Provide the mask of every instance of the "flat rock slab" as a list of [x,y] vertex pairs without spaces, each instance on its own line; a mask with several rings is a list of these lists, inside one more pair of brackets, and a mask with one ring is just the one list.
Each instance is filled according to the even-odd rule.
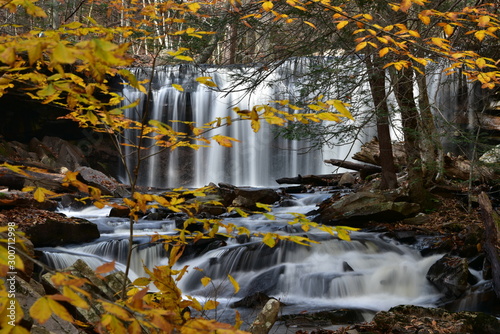
[[53,247],[62,245],[88,242],[100,237],[97,225],[84,219],[78,218],[69,218],[62,214],[33,208],[17,208],[9,210],[4,210],[2,213],[8,221],[16,223],[20,231],[24,232],[31,241],[35,247]]

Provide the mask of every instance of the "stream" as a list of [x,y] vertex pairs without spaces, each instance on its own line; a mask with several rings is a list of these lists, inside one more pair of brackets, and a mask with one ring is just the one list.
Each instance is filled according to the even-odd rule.
[[[288,224],[293,218],[292,213],[308,213],[315,209],[316,205],[332,195],[328,193],[296,194],[290,206],[274,207],[272,213],[277,219],[271,220],[262,215],[255,215],[244,218],[227,218],[223,221],[245,227],[252,232],[275,232],[305,236],[320,243],[309,246],[280,241],[274,248],[267,247],[258,237],[241,237],[224,241],[218,248],[207,251],[198,256],[187,256],[178,263],[179,268],[188,265],[190,269],[180,282],[180,287],[184,294],[196,297],[200,300],[215,299],[221,304],[210,316],[222,321],[232,322],[234,311],[231,304],[247,296],[261,292],[278,299],[283,303],[282,314],[294,314],[336,309],[346,309],[357,310],[365,320],[370,320],[374,313],[401,304],[435,306],[442,295],[426,280],[427,269],[443,255],[421,256],[418,250],[399,244],[380,233],[368,232],[351,232],[352,241],[343,241],[325,232],[309,230],[307,234],[298,226]],[[38,248],[44,255],[42,260],[52,267],[60,269],[70,266],[78,259],[83,259],[93,268],[112,260],[117,260],[117,270],[123,270],[128,247],[127,241],[129,224],[127,219],[108,217],[109,209],[88,208],[81,211],[60,210],[63,214],[84,218],[98,225],[102,237],[89,244],[50,248]],[[169,219],[158,221],[141,219],[135,226],[135,241],[139,246],[135,248],[130,275],[131,280],[144,275],[143,264],[149,268],[167,263],[166,254],[162,246],[149,243],[149,235],[156,233],[165,234],[175,234],[175,221]],[[253,319],[258,309],[238,308],[244,319]],[[228,277],[228,273],[239,283],[240,290],[236,295]],[[200,280],[205,276],[211,277],[211,283],[204,287]]]

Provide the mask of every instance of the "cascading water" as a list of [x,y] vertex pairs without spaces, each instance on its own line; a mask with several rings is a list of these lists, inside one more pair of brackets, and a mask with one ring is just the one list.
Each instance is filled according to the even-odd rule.
[[[281,241],[273,248],[268,247],[257,237],[230,239],[218,244],[219,248],[197,255],[188,255],[178,263],[179,267],[189,266],[188,271],[179,283],[182,292],[200,300],[215,299],[220,303],[216,316],[219,320],[230,321],[234,318],[234,310],[229,306],[241,298],[260,292],[278,298],[284,303],[283,314],[296,314],[306,310],[310,312],[333,309],[356,309],[368,320],[374,311],[385,310],[395,305],[406,304],[433,306],[441,296],[430,284],[425,276],[429,268],[440,256],[422,257],[418,251],[395,243],[378,234],[354,232],[350,242],[341,240],[324,232],[311,231],[305,232],[299,226],[288,224],[294,217],[292,213],[308,213],[332,194],[326,193],[297,195],[289,201],[287,207],[273,207],[274,219],[260,215],[236,218],[225,218],[226,222],[247,228],[251,233],[268,232],[306,236],[320,243],[307,246]],[[120,269],[125,261],[128,220],[106,217],[107,211],[94,210],[89,212],[66,212],[67,215],[80,215],[97,224],[101,232],[101,238],[86,246],[60,247],[44,250],[46,262],[57,268],[70,266],[78,258],[82,258],[94,268],[106,261],[116,260]],[[143,264],[150,268],[169,262],[161,245],[150,245],[148,236],[154,233],[174,234],[175,223],[173,219],[157,221],[141,219],[134,225],[137,245],[132,262],[132,279],[145,274],[141,268]],[[237,280],[241,289],[236,295],[228,277],[228,273]],[[249,309],[238,309],[249,320],[254,316]],[[204,287],[199,279],[206,276],[211,278],[211,283]]]
[[[324,158],[321,151],[314,150],[307,152],[307,143],[277,138],[273,127],[264,124],[258,133],[253,133],[248,121],[234,122],[229,126],[213,130],[209,135],[221,134],[241,140],[230,149],[214,144],[209,147],[196,150],[180,148],[157,155],[158,148],[145,154],[153,154],[144,164],[139,184],[163,188],[175,186],[202,186],[214,182],[225,182],[240,186],[265,186],[274,185],[277,178],[302,174],[320,174],[331,173],[333,169],[323,163]],[[152,76],[151,69],[135,69],[135,75],[141,79],[152,79],[152,91],[149,101],[149,118],[167,123],[178,131],[189,131],[181,124],[168,122],[174,120],[192,122],[199,127],[218,118],[235,117],[232,108],[237,107],[243,110],[252,109],[254,105],[267,104],[271,101],[282,100],[297,101],[307,99],[299,95],[299,83],[308,64],[309,60],[306,58],[298,60],[290,60],[268,74],[263,82],[256,84],[249,82],[242,82],[234,89],[235,77],[244,72],[259,75],[266,70],[257,66],[212,68],[189,65],[168,66],[157,68]],[[141,100],[137,107],[128,109],[127,116],[138,121],[145,111],[145,95],[127,86],[122,92],[127,102]],[[350,150],[355,150],[364,139],[359,137],[355,149],[349,145],[339,146],[326,152],[328,158],[332,157],[341,159],[348,158]],[[195,78],[209,75],[218,86],[214,89],[198,83]],[[132,153],[132,149],[126,148],[127,166],[135,166],[136,159]],[[126,142],[133,142],[137,133],[128,130]],[[173,83],[184,87],[182,92],[174,88]],[[122,182],[127,180],[122,174]]]

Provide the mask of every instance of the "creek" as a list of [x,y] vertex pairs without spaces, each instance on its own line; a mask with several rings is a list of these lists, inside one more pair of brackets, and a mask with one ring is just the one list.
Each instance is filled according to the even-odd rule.
[[[215,299],[221,303],[216,313],[209,315],[223,321],[234,322],[234,310],[231,304],[247,296],[260,292],[279,299],[284,305],[282,314],[292,314],[337,309],[356,310],[366,321],[372,318],[374,312],[402,304],[435,306],[442,296],[426,279],[427,270],[442,255],[421,256],[419,251],[393,241],[380,233],[366,232],[352,232],[352,241],[343,241],[324,232],[310,230],[306,233],[299,226],[288,224],[293,218],[292,213],[308,213],[315,209],[316,205],[332,194],[326,193],[296,194],[291,207],[274,206],[272,213],[277,219],[270,220],[261,215],[254,215],[244,218],[226,218],[222,221],[245,227],[252,232],[274,232],[305,236],[320,243],[305,246],[289,242],[279,242],[273,249],[262,243],[259,237],[229,239],[212,245],[195,256],[187,256],[178,263],[178,267],[189,266],[188,274],[183,277],[179,285],[183,293],[196,297],[200,300]],[[90,244],[38,249],[44,252],[43,261],[53,267],[62,269],[69,266],[78,259],[84,259],[93,269],[104,262],[117,261],[117,269],[123,270],[127,249],[128,219],[107,217],[108,211],[91,208],[76,212],[60,210],[67,215],[83,217],[97,224],[102,236]],[[168,263],[162,246],[149,243],[151,233],[175,234],[175,221],[171,219],[156,221],[142,219],[134,225],[137,245],[132,262],[130,279],[144,275],[143,264],[149,268]],[[258,310],[238,307],[243,319],[251,321]],[[239,283],[240,290],[236,295],[228,277],[228,273]],[[200,281],[204,276],[211,277],[211,283],[204,287]]]

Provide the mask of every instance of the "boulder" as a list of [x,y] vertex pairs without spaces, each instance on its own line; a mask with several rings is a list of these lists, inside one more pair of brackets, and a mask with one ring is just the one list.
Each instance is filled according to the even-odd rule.
[[444,256],[430,267],[426,276],[429,281],[438,288],[438,290],[445,294],[448,298],[458,298],[469,288],[468,280],[469,276],[468,263],[466,259],[454,256]]
[[420,210],[420,206],[415,203],[411,203],[403,201],[396,201],[393,195],[389,196],[386,194],[371,192],[356,192],[342,197],[332,202],[321,203],[319,211],[319,215],[315,220],[326,224],[334,222],[343,222],[352,226],[362,226],[370,221],[392,222],[416,215]]
[[356,183],[356,179],[354,175],[351,173],[344,173],[340,179],[339,182],[339,186],[348,187],[349,187]]
[[25,328],[32,333],[59,333],[78,334],[85,333],[85,331],[76,327],[75,325],[58,317],[51,317],[42,325],[39,324],[35,325],[33,320],[30,316],[29,310],[33,304],[45,294],[43,288],[32,279],[29,283],[17,276],[15,279],[16,292],[15,296],[24,313],[24,317],[20,323],[20,326]]
[[17,207],[20,208],[30,208],[53,211],[57,209],[58,204],[55,200],[45,199],[42,203],[34,199],[33,194],[16,190],[11,190],[9,191],[4,191],[0,193],[0,208],[5,209]]
[[16,209],[6,210],[2,212],[7,218],[9,222],[15,222],[19,230],[24,232],[31,241],[35,247],[53,247],[68,244],[89,242],[100,237],[97,225],[84,219],[78,218],[69,218],[62,214],[44,210],[24,208],[14,208]]
[[232,202],[232,206],[239,207],[251,210],[260,210],[256,205],[257,203],[268,204],[273,204],[280,200],[280,196],[275,190],[267,188],[260,189],[258,188],[238,188],[234,190],[236,196]]
[[80,167],[75,170],[78,171],[80,176],[86,184],[97,188],[101,191],[103,195],[108,195],[116,197],[126,197],[130,195],[129,191],[124,186],[114,179],[109,177],[103,173],[97,170],[93,169],[89,167]]
[[70,170],[76,170],[79,166],[87,164],[84,154],[80,148],[74,145],[69,142],[57,137],[53,137],[45,136],[42,140],[41,144],[50,149],[56,164],[57,168],[65,167]]
[[[116,300],[123,286],[123,281],[125,278],[123,272],[115,272],[103,278],[95,273],[83,260],[78,260],[71,266],[62,271],[68,272],[75,277],[83,278],[88,282],[79,287],[94,297],[93,298],[113,301]],[[68,310],[73,317],[85,323],[97,323],[106,312],[100,303],[93,303],[92,307],[85,309],[69,305]],[[56,286],[52,280],[53,273],[47,273],[42,276],[42,282],[48,294],[62,293],[64,286]],[[131,284],[130,280],[126,279],[126,285]]]

